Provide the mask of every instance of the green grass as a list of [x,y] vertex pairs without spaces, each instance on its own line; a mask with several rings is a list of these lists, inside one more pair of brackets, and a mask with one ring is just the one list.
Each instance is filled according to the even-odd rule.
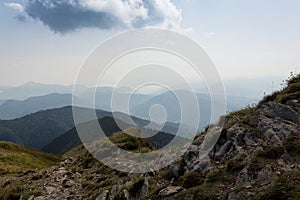
[[284,153],[285,151],[283,147],[269,147],[269,148],[262,151],[258,151],[256,154],[257,157],[259,157],[267,159],[277,159],[281,157]]
[[227,122],[227,123],[224,124],[224,129],[228,129],[233,126],[233,125],[239,121],[243,120],[246,117],[252,114],[256,109],[256,107],[248,106],[246,108],[236,111],[230,113],[225,117]]
[[217,170],[212,172],[207,175],[207,183],[215,183],[219,182],[226,183],[230,181],[230,178],[228,174],[223,170]]
[[[129,130],[131,134],[135,135],[139,133],[135,128],[131,128],[133,129],[128,129],[123,132],[121,132],[114,133],[113,135],[109,137],[110,141],[114,143],[117,146],[122,149],[136,152],[143,153],[152,152],[150,151],[154,150],[153,146],[145,139],[141,138],[138,138],[128,134],[126,134],[129,133]],[[123,133],[125,132],[128,132],[126,133]]]
[[209,183],[211,184],[207,184],[192,188],[190,192],[191,192],[193,196],[193,200],[213,200],[217,199],[217,192],[215,188],[217,187],[215,186],[217,185]]
[[0,142],[0,175],[13,174],[21,174],[26,172],[30,170],[38,169],[47,168],[51,166],[60,161],[60,158],[56,156],[38,151],[30,148],[15,144],[7,142]]
[[279,91],[277,91],[272,94],[265,97],[258,105],[259,106],[261,106],[270,101],[276,102],[279,103],[285,103],[289,100],[294,99],[300,100],[300,74],[296,75],[292,74],[291,75],[285,82],[287,83],[287,86],[283,89]]
[[[150,142],[146,139],[132,136],[131,134],[135,135],[141,133],[135,128],[132,128],[124,130],[124,132],[120,131],[113,134],[109,137],[107,138],[113,143],[120,148],[125,150],[130,151],[137,153],[147,153],[152,151],[156,149],[150,144]],[[97,141],[96,141],[91,144],[91,148],[95,153],[97,156],[106,157],[110,157],[112,152],[110,144],[108,143],[106,139],[101,139]],[[76,152],[76,148],[72,151]],[[130,133],[130,135],[128,134],[126,133]]]

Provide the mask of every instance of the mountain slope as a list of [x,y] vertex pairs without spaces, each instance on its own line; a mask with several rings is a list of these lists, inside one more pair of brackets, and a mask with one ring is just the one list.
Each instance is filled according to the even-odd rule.
[[23,101],[15,100],[9,100],[4,103],[0,106],[0,119],[5,120],[14,119],[22,117],[32,113],[38,112],[38,111],[69,106],[72,104],[72,95],[68,94],[62,94],[55,93],[47,95],[36,97],[32,97]]
[[15,144],[7,142],[0,142],[0,174],[1,176],[5,175],[18,174],[27,172],[29,170],[33,170],[45,168],[48,168],[56,163],[60,162],[60,158],[56,156],[49,154],[44,153],[30,148]]
[[[234,112],[224,117],[225,123],[217,143],[209,155],[200,160],[199,156],[201,152],[201,145],[206,137],[210,134],[210,129],[197,136],[185,154],[167,168],[144,174],[124,173],[109,168],[100,163],[81,146],[80,146],[65,154],[65,160],[54,167],[12,179],[6,183],[0,183],[0,198],[5,199],[13,196],[18,200],[21,196],[25,199],[31,198],[42,199],[134,199],[162,199],[213,200],[217,199],[232,200],[246,200],[250,199],[265,200],[300,199],[300,76],[290,79],[288,86],[281,91],[275,93],[265,98],[259,105]],[[117,140],[116,143],[120,143],[124,146],[125,141]],[[142,140],[136,147],[141,148]]]
[[[60,155],[65,153],[78,145],[82,144],[82,142],[78,135],[76,128],[72,128],[71,130],[55,139],[43,148],[42,150],[46,152]],[[105,135],[110,136],[114,133],[121,131],[119,124],[124,129],[131,128],[132,125],[120,120],[109,117],[105,117],[98,120],[100,126],[105,134]],[[158,132],[157,134],[147,140],[155,147],[159,148],[165,146],[172,138],[173,140],[174,135],[162,132]],[[86,134],[90,134],[91,141],[99,139],[96,134],[92,132],[94,131],[89,128],[93,126],[92,122],[87,122],[80,125],[81,129],[86,129]],[[147,134],[155,132],[155,131],[145,129],[140,127],[141,130]],[[140,119],[137,123],[143,126],[146,121]],[[135,120],[138,120],[136,117]]]
[[[74,127],[74,124],[72,112],[72,106],[60,108],[43,111],[28,115],[24,117],[13,120],[0,120],[0,140],[8,141],[32,147],[38,149],[40,149],[59,136],[65,133],[69,130]],[[89,116],[89,113],[94,112],[94,111],[90,109],[80,108],[76,108],[82,113],[83,117],[83,122],[91,120],[88,116],[85,120],[84,115]],[[98,110],[97,113],[98,117],[101,118],[105,116],[110,116],[111,114],[107,112]]]
[[[190,92],[181,90],[177,90],[179,91],[168,92],[158,95],[136,104],[132,109],[132,114],[145,119],[149,119],[149,111],[152,106],[157,104],[162,105],[165,109],[167,116],[167,121],[170,122],[177,123],[182,120],[181,117],[181,110],[180,103],[175,94],[178,94],[183,97],[188,97],[192,96]],[[199,111],[201,118],[198,131],[202,131],[204,127],[211,123],[210,118],[211,120],[211,97],[207,94],[199,94],[195,93],[199,107]],[[248,98],[244,97],[232,96],[227,96],[227,111],[232,111],[236,110],[253,103],[253,99]],[[159,112],[156,116],[152,116],[152,118],[157,119],[161,118]],[[188,125],[191,120],[187,119],[187,120],[182,123]],[[196,108],[193,107],[187,107],[190,111],[190,112]],[[215,118],[216,119],[212,119],[212,122],[219,120]]]
[[[67,141],[70,148],[75,147],[72,144],[72,140],[77,145],[79,141],[77,135],[77,131],[75,134],[75,129],[71,130],[75,125],[73,119],[72,110],[71,106],[61,108],[53,109],[42,111],[25,116],[24,117],[12,120],[0,120],[0,140],[13,142],[15,143],[24,145],[38,149],[41,149],[60,136],[66,133],[67,137],[66,135],[67,140],[63,139],[64,143]],[[140,126],[144,126],[150,123],[149,121],[134,117],[121,113],[114,113],[114,117],[116,117],[116,120],[120,120],[127,124],[131,124],[132,120]],[[93,120],[91,116],[95,111],[92,109],[75,107],[74,109],[77,109],[77,112],[81,114],[79,123],[89,122],[89,121]],[[167,130],[174,131],[170,133],[175,133],[179,125],[171,123],[166,123],[162,130]],[[96,110],[96,114],[99,119],[106,117],[112,117],[112,113],[100,110]],[[113,132],[110,131],[109,134],[113,133],[120,130],[112,126]],[[154,124],[151,128],[155,130],[159,125]],[[67,131],[73,132],[72,137],[68,136]],[[65,152],[60,150],[50,151],[51,152]],[[50,144],[50,146],[55,143],[57,140]]]

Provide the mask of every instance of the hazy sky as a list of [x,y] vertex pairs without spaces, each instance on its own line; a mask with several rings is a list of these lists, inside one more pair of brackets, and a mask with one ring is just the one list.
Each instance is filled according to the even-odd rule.
[[213,60],[224,79],[241,78],[252,78],[268,76],[287,76],[290,71],[300,71],[300,0],[294,0],[170,0],[133,0],[129,1],[113,0],[108,1],[102,0],[27,0],[25,4],[22,0],[2,0],[0,6],[0,85],[18,85],[28,81],[33,81],[45,83],[72,84],[81,64],[92,49],[106,39],[122,31],[135,28],[152,26],[168,28],[181,31],[199,43]]

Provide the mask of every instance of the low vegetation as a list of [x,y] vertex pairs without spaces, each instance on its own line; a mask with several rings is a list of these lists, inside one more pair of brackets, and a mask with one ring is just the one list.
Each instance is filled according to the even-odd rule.
[[287,199],[294,200],[298,200],[300,196],[300,172],[298,171],[292,171],[281,177],[278,177],[276,181],[265,191],[257,195],[256,199],[261,200],[270,200],[268,199],[277,200]]
[[56,156],[49,154],[44,153],[30,148],[15,144],[7,142],[0,142],[0,175],[17,174],[21,174],[26,172],[30,170],[40,169],[49,167],[60,161],[60,158]]

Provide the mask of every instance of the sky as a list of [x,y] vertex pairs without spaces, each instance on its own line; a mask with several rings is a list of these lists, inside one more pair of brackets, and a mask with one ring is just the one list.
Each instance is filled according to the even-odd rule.
[[82,63],[96,46],[107,39],[123,31],[146,27],[159,27],[178,31],[196,41],[207,53],[213,61],[224,80],[237,79],[251,79],[267,77],[287,77],[291,71],[300,72],[300,1],[296,0],[171,0],[112,0],[108,1],[102,0],[29,0],[25,1],[19,0],[1,0],[0,5],[0,85],[19,85],[29,81],[69,85],[73,84]]

